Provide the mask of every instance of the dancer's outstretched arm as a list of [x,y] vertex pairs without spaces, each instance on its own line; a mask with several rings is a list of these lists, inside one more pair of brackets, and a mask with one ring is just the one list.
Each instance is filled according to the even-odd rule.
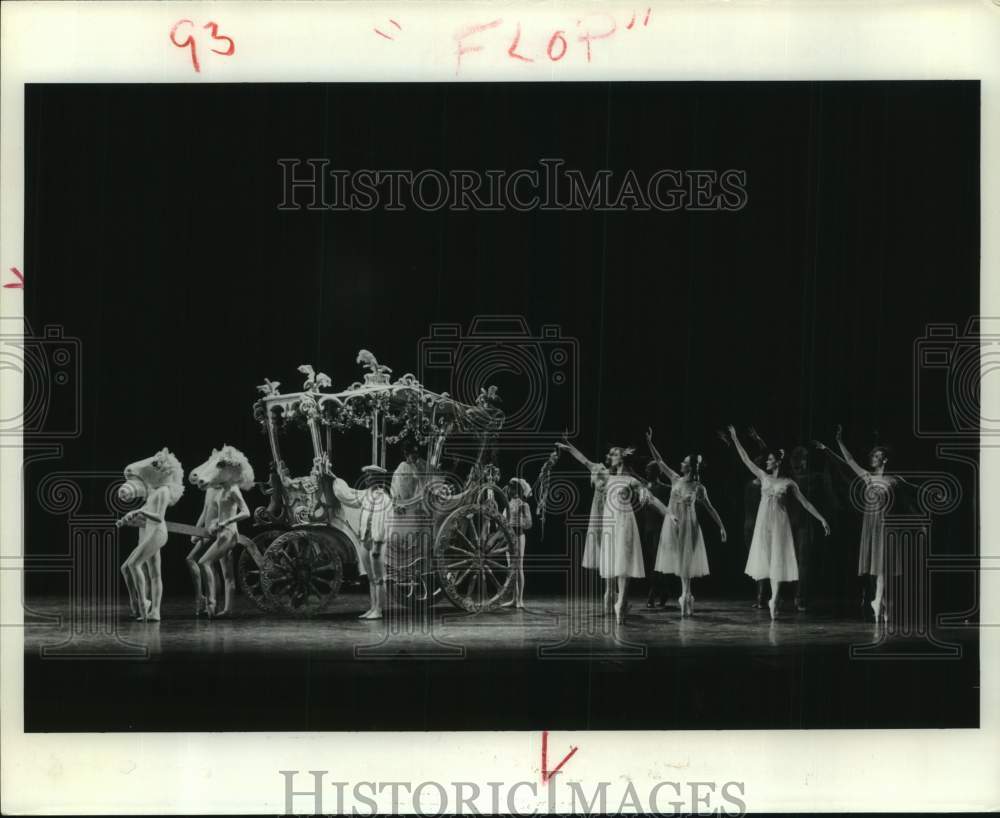
[[599,465],[590,461],[575,447],[567,442],[559,441],[554,444],[556,448],[562,451],[566,451],[589,470],[591,470]]
[[836,430],[835,437],[844,459],[848,466],[860,477],[866,480],[870,479],[871,474],[857,463],[847,448],[842,439],[842,426],[838,425]]
[[826,535],[830,535],[830,528],[826,520],[804,495],[796,483],[793,480],[790,484],[791,490],[800,504],[813,516],[820,522]]
[[653,457],[661,472],[673,480],[678,478],[679,474],[667,466],[665,462],[653,444],[652,439],[652,427],[649,427],[646,434],[647,444]]
[[727,533],[720,516],[717,511],[711,503],[708,497],[707,492],[703,485],[699,484],[697,491],[697,498],[705,507],[711,517],[720,530],[722,543],[727,541]]
[[677,517],[669,510],[668,506],[658,499],[647,489],[642,492],[644,504],[648,503],[663,515],[665,519],[677,524]]
[[757,478],[762,480],[766,475],[763,469],[758,467],[749,456],[739,440],[734,426],[730,425],[728,428],[731,438],[741,459],[747,467]]

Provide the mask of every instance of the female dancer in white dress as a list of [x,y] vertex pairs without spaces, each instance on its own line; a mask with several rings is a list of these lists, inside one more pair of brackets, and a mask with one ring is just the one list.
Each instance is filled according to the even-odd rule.
[[[639,531],[632,505],[632,499],[637,496],[644,502],[646,493],[636,478],[624,472],[624,458],[634,450],[612,447],[609,451],[606,459],[608,466],[589,461],[577,448],[565,442],[557,442],[556,446],[559,450],[568,452],[590,471],[592,483],[595,489],[582,564],[585,568],[597,569],[605,582],[604,613],[614,611],[618,624],[624,623],[628,608],[627,587],[629,578],[641,578],[645,576]],[[617,602],[615,595],[615,580],[617,580]]]
[[669,507],[650,495],[649,502],[658,507],[665,515],[655,562],[655,571],[666,574],[673,574],[681,578],[681,595],[678,599],[681,615],[692,615],[694,610],[694,599],[691,593],[691,578],[709,575],[709,568],[703,536],[696,514],[696,502],[702,503],[720,530],[722,543],[727,541],[727,533],[719,515],[709,500],[705,489],[700,481],[701,455],[689,455],[680,463],[680,474],[668,467],[653,444],[651,427],[647,433],[647,443],[656,463],[671,483]]
[[828,523],[809,501],[805,498],[793,480],[781,474],[784,456],[783,450],[768,452],[764,471],[756,466],[739,441],[734,427],[729,425],[728,430],[740,458],[761,483],[761,497],[745,573],[757,580],[769,579],[771,588],[771,595],[768,606],[772,620],[776,618],[776,607],[780,582],[798,581],[798,571],[791,524],[786,504],[786,494],[792,494],[806,510],[820,522],[827,537],[830,532]]
[[[884,531],[885,513],[892,503],[895,490],[903,480],[894,475],[887,475],[885,471],[888,464],[888,448],[876,445],[869,454],[870,471],[860,466],[851,455],[842,439],[842,427],[838,425],[835,436],[845,462],[865,483],[863,517],[858,567],[858,576],[875,576],[875,594],[871,606],[876,620],[888,621],[888,609],[884,602],[886,574],[890,571],[894,574],[902,573],[898,555],[890,561],[886,547]],[[817,443],[818,448],[826,450],[824,445]]]

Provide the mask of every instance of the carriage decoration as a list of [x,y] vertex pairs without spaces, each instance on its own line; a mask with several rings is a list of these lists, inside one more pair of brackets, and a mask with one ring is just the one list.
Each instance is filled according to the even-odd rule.
[[[258,531],[238,558],[237,575],[241,590],[262,610],[312,616],[330,609],[345,577],[359,576],[360,543],[358,512],[341,504],[334,494],[333,481],[339,474],[333,446],[337,435],[367,431],[371,442],[371,464],[385,467],[387,445],[413,443],[424,451],[424,475],[419,496],[393,507],[390,537],[385,546],[386,583],[396,603],[428,602],[443,593],[458,609],[478,613],[497,608],[513,584],[512,564],[517,542],[502,513],[507,499],[494,481],[496,471],[483,467],[483,457],[502,430],[504,419],[496,386],[484,387],[472,405],[426,389],[411,373],[392,380],[392,369],[379,363],[371,352],[361,349],[356,362],[365,368],[362,379],[339,391],[333,391],[331,378],[307,364],[298,368],[305,378],[302,391],[281,393],[280,382],[265,380],[252,410],[269,443],[272,459],[267,483],[258,485],[269,501],[254,511],[253,522]],[[445,443],[454,434],[477,443],[478,452],[464,480],[440,467]],[[294,476],[280,454],[283,435],[307,433],[313,453],[312,468],[307,475]]]

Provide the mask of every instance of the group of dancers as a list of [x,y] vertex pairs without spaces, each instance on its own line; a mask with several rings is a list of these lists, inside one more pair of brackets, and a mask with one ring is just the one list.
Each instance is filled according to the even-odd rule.
[[[722,542],[727,542],[727,532],[701,480],[702,455],[690,453],[681,460],[678,472],[668,466],[654,445],[651,428],[646,434],[651,457],[644,481],[628,469],[626,460],[635,450],[614,445],[601,463],[590,461],[575,447],[563,440],[555,448],[571,455],[590,472],[594,492],[582,566],[598,571],[605,583],[602,608],[623,624],[629,607],[628,581],[646,576],[636,507],[652,508],[662,516],[653,562],[655,574],[678,576],[682,587],[678,603],[682,617],[694,613],[692,580],[709,574],[707,553],[695,506],[702,505],[719,529]],[[800,563],[806,562],[811,526],[801,522],[802,512],[817,520],[826,537],[830,535],[830,525],[790,475],[785,450],[769,447],[755,460],[747,453],[733,426],[727,427],[728,438],[759,489],[759,500],[744,572],[758,582],[757,607],[761,607],[768,583],[771,591],[766,604],[773,621],[777,616],[779,590],[782,584],[800,581]],[[875,592],[870,604],[875,620],[887,621],[889,613],[885,603],[886,553],[883,518],[890,504],[885,500],[901,479],[886,473],[889,449],[878,445],[869,453],[869,469],[859,465],[845,446],[839,426],[835,435],[841,461],[866,483],[858,575],[875,577]],[[647,606],[652,608],[659,583],[651,578]],[[666,502],[658,495],[661,475],[669,480]],[[805,610],[804,598],[796,597],[796,608]],[[815,448],[838,456],[815,440]]]
[[[629,581],[647,576],[637,510],[645,509],[648,544],[650,512],[660,516],[647,606],[653,607],[657,590],[664,604],[661,577],[673,575],[680,579],[679,609],[682,616],[694,614],[693,579],[709,575],[709,562],[696,508],[702,506],[719,530],[722,543],[727,541],[727,531],[702,482],[702,455],[686,454],[674,471],[659,454],[649,428],[646,438],[651,457],[643,480],[626,466],[632,448],[612,446],[602,463],[591,461],[567,440],[557,442],[551,461],[565,451],[588,470],[594,490],[581,566],[598,572],[604,583],[602,610],[624,624],[629,606]],[[771,586],[766,604],[772,619],[777,617],[780,585],[798,582],[796,608],[804,610],[803,586],[813,527],[804,514],[816,519],[827,537],[831,526],[791,475],[784,450],[768,447],[758,438],[763,452],[755,459],[748,454],[732,425],[727,436],[760,494],[744,572],[758,582],[757,607],[764,607],[764,592]],[[190,482],[206,494],[187,560],[195,592],[196,613],[217,617],[230,614],[235,586],[231,553],[241,538],[236,525],[251,515],[241,492],[253,486],[253,470],[241,451],[226,445],[190,473]],[[405,538],[408,527],[424,537],[426,522],[415,508],[426,501],[427,479],[436,465],[436,451],[429,468],[412,443],[388,483],[386,470],[374,465],[365,468],[366,485],[357,490],[336,477],[333,492],[345,506],[360,511],[358,557],[363,573],[367,573],[371,598],[362,619],[382,619],[385,602],[385,545],[393,532]],[[134,618],[159,620],[162,589],[159,552],[168,537],[164,511],[183,495],[183,468],[167,449],[126,467],[122,500],[145,498],[143,507],[127,514],[119,523],[141,526],[140,541],[122,567]],[[876,578],[871,607],[875,620],[889,618],[885,598],[887,564],[899,574],[898,560],[888,560],[884,527],[887,499],[904,480],[887,472],[889,449],[878,445],[870,451],[868,469],[859,465],[847,449],[838,426],[835,436],[840,456],[815,440],[813,446],[836,457],[866,484],[857,574]],[[507,607],[524,608],[526,536],[534,524],[530,507],[531,485],[516,476],[504,485],[504,515],[518,545],[511,552],[513,581]],[[500,469],[488,463],[480,481],[471,479],[464,493],[477,492],[479,482],[499,487]],[[222,606],[217,603],[216,570],[221,570],[225,592]],[[461,502],[461,494],[447,498],[453,503]]]

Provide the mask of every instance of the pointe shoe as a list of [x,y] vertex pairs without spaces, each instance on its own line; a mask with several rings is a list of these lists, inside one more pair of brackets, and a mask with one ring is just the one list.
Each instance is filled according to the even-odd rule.
[[687,597],[687,609],[688,615],[693,615],[694,611],[694,604],[695,600],[693,596],[689,594]]
[[623,600],[620,605],[615,605],[616,622],[620,625],[624,624],[626,619],[627,613],[630,606],[627,600]]
[[682,617],[687,614],[686,597],[682,595],[678,598],[678,602],[680,611]]
[[604,598],[603,612],[606,614],[611,614],[616,613],[617,607],[614,601],[613,597],[608,596]]
[[770,612],[770,616],[772,620],[776,620],[776,598],[772,597],[768,603],[768,608]]

